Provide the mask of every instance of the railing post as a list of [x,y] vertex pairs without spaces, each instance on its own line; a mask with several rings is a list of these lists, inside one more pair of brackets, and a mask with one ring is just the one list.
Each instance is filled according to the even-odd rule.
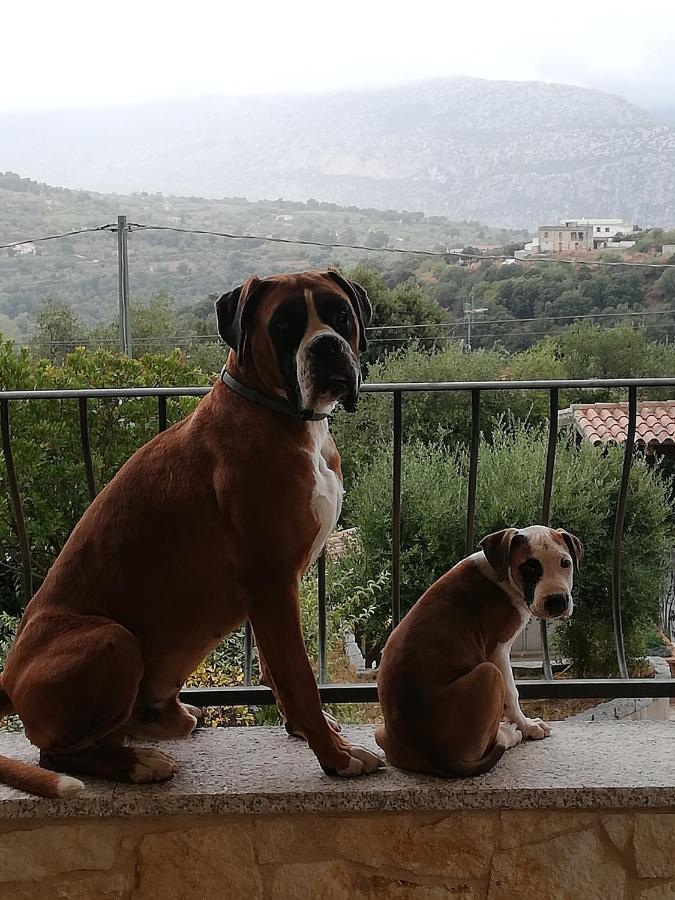
[[118,286],[119,308],[120,349],[127,357],[132,357],[131,328],[129,306],[129,279],[127,238],[128,232],[127,217],[119,214],[117,228],[118,250]]
[[12,509],[16,527],[22,561],[24,596],[27,603],[33,595],[32,564],[30,546],[26,525],[21,496],[18,484],[11,443],[11,435],[9,413],[9,401],[3,399],[0,403],[0,417],[2,445],[6,468]]
[[245,624],[244,637],[244,686],[251,686],[252,672],[253,642],[253,634],[251,625],[248,619]]
[[[552,496],[557,445],[559,393],[557,388],[550,388],[548,444],[540,524],[550,526]],[[550,681],[553,677],[550,656],[550,651],[548,639],[548,621],[541,619],[539,624],[542,647],[544,677]]]
[[326,553],[324,549],[317,561],[318,611],[318,667],[319,683],[322,684],[326,683],[327,662],[327,630],[326,607]]
[[472,419],[471,439],[469,465],[467,507],[465,537],[465,555],[468,556],[474,551],[477,477],[480,440],[480,389],[473,389],[471,393]]
[[399,389],[393,392],[393,477],[392,516],[392,595],[391,600],[392,628],[396,627],[400,621],[401,616],[400,605],[401,581],[400,576],[401,520],[401,481],[402,429],[402,393]]
[[167,397],[164,395],[159,395],[157,399],[158,401],[158,431],[162,432],[166,430],[168,426],[167,401]]
[[621,548],[625,519],[626,505],[635,439],[637,415],[637,387],[630,386],[629,390],[627,439],[625,445],[621,480],[615,517],[612,548],[612,580],[611,589],[614,632],[615,643],[619,672],[622,678],[629,678],[628,668],[626,658],[621,615]]
[[84,466],[87,481],[90,503],[96,498],[97,492],[90,442],[90,437],[88,419],[88,401],[86,397],[81,397],[79,400],[79,413],[80,435]]

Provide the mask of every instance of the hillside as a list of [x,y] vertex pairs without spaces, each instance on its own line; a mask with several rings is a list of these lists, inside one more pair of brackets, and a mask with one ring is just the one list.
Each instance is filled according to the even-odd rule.
[[[526,238],[526,233],[483,227],[476,223],[453,223],[441,217],[426,217],[421,213],[369,210],[318,203],[266,202],[251,203],[241,199],[205,200],[198,197],[167,197],[155,194],[120,196],[55,188],[0,172],[0,244],[114,222],[118,214],[126,214],[131,222],[330,242],[369,244],[376,247],[446,248],[471,244],[501,244]],[[162,291],[174,296],[179,304],[189,304],[235,284],[255,273],[262,276],[278,271],[324,266],[334,262],[352,266],[367,256],[363,253],[312,247],[231,240],[203,235],[134,231],[129,238],[130,282],[132,298],[143,302]],[[87,324],[110,321],[117,307],[117,245],[114,233],[93,233],[35,245],[36,256],[0,250],[0,332],[16,337],[27,332],[30,320],[46,295],[70,303]],[[404,266],[409,261],[390,254]],[[420,258],[412,257],[409,265],[416,266]]]
[[132,106],[82,110],[11,113],[0,114],[0,168],[24,172],[53,183],[102,191],[144,191],[213,197],[317,199],[362,207],[417,209],[459,220],[477,220],[510,227],[529,227],[567,215],[617,215],[642,224],[675,225],[675,130],[671,124],[615,96],[571,86],[455,78],[381,89],[298,96],[219,97],[157,101]]

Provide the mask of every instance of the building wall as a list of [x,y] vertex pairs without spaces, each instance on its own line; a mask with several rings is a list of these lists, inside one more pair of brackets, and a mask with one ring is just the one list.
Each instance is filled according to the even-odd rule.
[[565,225],[541,226],[538,231],[539,244],[541,252],[558,253],[568,253],[580,250],[587,250],[592,249],[592,239],[589,227],[584,225]]
[[0,899],[71,900],[126,898],[137,900],[240,900],[316,900],[439,900],[450,897],[459,900],[535,898],[546,900],[666,900],[675,896],[675,811],[523,810],[346,815],[146,817],[99,820],[20,820],[4,822],[0,836]]

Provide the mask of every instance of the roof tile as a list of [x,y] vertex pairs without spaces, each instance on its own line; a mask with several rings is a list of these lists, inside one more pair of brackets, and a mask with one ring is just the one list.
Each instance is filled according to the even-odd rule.
[[[620,443],[626,441],[628,426],[628,403],[614,403],[574,404],[570,407],[575,428],[585,439],[594,444]],[[636,425],[636,443],[643,445],[675,444],[675,399],[666,401],[645,401],[638,404],[638,413]]]

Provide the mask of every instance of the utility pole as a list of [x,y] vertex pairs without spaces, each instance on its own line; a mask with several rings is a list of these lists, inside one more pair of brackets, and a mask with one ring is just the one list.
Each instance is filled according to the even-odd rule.
[[131,331],[129,304],[129,274],[127,241],[128,229],[126,216],[119,215],[117,231],[118,243],[118,276],[119,310],[120,350],[128,357],[132,358]]
[[467,338],[466,342],[467,352],[471,352],[471,330],[477,314],[481,314],[488,311],[488,308],[475,308],[475,297],[474,290],[472,287],[470,306],[465,305],[464,310],[464,321],[467,326]]

